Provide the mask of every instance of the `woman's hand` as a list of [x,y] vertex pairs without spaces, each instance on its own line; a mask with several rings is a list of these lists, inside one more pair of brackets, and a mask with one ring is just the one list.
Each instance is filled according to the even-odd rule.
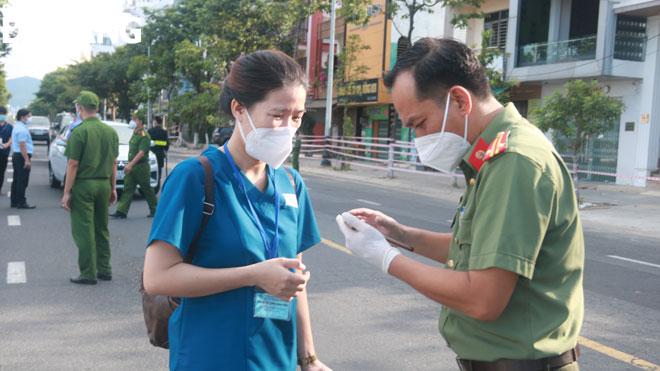
[[284,301],[290,301],[305,289],[306,284],[311,274],[308,271],[301,275],[290,271],[289,269],[306,270],[305,265],[298,259],[277,258],[268,260],[255,264],[256,274],[256,285],[260,287],[270,294]]
[[318,359],[313,362],[309,364],[302,367],[301,366],[301,371],[331,371],[333,370],[329,367],[325,365],[319,360]]
[[363,208],[349,210],[349,213],[355,216],[375,228],[384,235],[398,241],[406,243],[406,235],[404,226],[391,217],[379,211]]

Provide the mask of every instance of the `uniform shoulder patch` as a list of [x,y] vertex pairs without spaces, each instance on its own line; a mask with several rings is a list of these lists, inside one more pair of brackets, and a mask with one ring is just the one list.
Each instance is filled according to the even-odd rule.
[[485,154],[484,162],[488,161],[497,155],[506,151],[508,146],[508,137],[510,133],[509,131],[504,131],[498,133],[495,139],[488,147]]

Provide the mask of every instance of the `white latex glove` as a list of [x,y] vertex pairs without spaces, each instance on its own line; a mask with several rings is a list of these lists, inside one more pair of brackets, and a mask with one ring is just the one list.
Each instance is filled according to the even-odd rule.
[[354,254],[364,259],[368,262],[380,268],[383,272],[387,273],[391,262],[400,252],[389,244],[382,233],[377,230],[348,212],[336,216],[337,224],[344,235],[346,240],[346,247]]

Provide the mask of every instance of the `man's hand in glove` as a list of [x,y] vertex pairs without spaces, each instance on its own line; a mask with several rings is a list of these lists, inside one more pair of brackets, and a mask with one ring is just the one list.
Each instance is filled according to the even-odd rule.
[[337,216],[336,221],[346,240],[346,247],[354,254],[364,259],[368,262],[380,268],[383,272],[387,273],[391,262],[400,252],[386,241],[384,235],[373,227],[367,224],[348,212],[342,214]]

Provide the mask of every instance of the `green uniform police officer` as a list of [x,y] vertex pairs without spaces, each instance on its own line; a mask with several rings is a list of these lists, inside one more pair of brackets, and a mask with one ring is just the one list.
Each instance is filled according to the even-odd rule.
[[98,279],[111,280],[110,245],[108,227],[108,206],[116,201],[116,159],[118,155],[118,137],[116,131],[96,118],[99,102],[98,97],[92,92],[82,91],[76,101],[79,113],[83,121],[70,136],[64,154],[68,159],[62,207],[70,212],[72,233],[79,252],[78,261],[80,276],[69,279],[75,284],[96,284]]
[[[404,124],[416,131],[415,145],[423,164],[451,174],[459,165],[464,173],[467,185],[453,222],[453,233],[438,233],[401,225],[392,218],[374,210],[356,209],[337,217],[338,224],[345,236],[347,249],[408,284],[429,298],[443,305],[438,328],[450,347],[458,356],[457,361],[459,370],[514,370],[527,371],[550,370],[578,370],[579,348],[577,342],[583,318],[583,295],[584,241],[571,175],[558,153],[542,132],[522,118],[512,104],[503,106],[493,97],[484,69],[468,47],[454,40],[425,38],[418,41],[401,56],[394,67],[384,78],[385,85],[391,88],[394,105]],[[392,243],[407,248],[420,255],[444,264],[443,268],[427,265],[402,254],[385,239]]]
[[141,110],[136,110],[131,119],[135,122],[136,126],[129,142],[129,152],[128,156],[129,164],[124,167],[124,188],[115,213],[110,215],[112,218],[126,218],[129,209],[137,186],[139,185],[148,204],[150,211],[148,217],[153,217],[155,213],[157,205],[157,200],[153,189],[150,184],[150,166],[148,161],[151,139],[144,127],[144,122],[146,121],[145,112]]

